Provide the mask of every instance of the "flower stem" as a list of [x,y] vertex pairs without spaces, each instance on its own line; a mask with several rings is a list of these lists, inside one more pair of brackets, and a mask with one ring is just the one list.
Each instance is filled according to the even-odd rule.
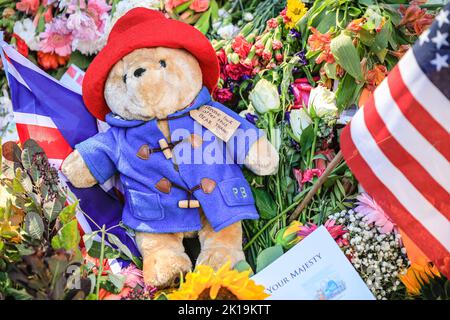
[[106,227],[104,224],[101,229],[101,235],[102,233],[101,242],[100,257],[99,262],[100,264],[97,276],[96,287],[96,292],[97,300],[99,300],[99,297],[100,283],[103,271],[103,263],[104,257],[105,241]]
[[309,161],[308,168],[313,168],[313,164],[315,153],[317,138],[318,126],[319,120],[320,119],[316,118],[314,120],[314,136],[311,148],[310,160]]

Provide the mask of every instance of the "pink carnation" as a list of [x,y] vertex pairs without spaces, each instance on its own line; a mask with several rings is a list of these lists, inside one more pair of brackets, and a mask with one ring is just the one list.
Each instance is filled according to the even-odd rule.
[[363,193],[357,196],[358,203],[357,201],[356,203],[358,206],[354,209],[360,216],[364,216],[364,220],[368,223],[374,223],[378,228],[381,233],[389,233],[393,231],[395,227],[395,225],[389,217],[379,205],[366,193]]
[[232,42],[231,46],[234,52],[238,54],[240,58],[246,58],[251,49],[252,45],[246,40],[244,36],[240,35],[238,35]]
[[67,27],[67,19],[55,18],[51,23],[47,24],[45,32],[41,33],[41,37],[40,48],[42,52],[49,53],[55,53],[61,56],[67,56],[71,54],[72,50],[71,46],[73,38],[71,31]]
[[221,103],[223,103],[229,101],[233,98],[233,93],[228,88],[224,88],[222,89],[216,88],[213,93],[213,96],[215,100]]
[[196,12],[202,12],[206,11],[209,7],[210,1],[208,0],[194,0],[189,7],[191,9]]
[[[349,231],[345,229],[343,225],[336,225],[336,221],[334,219],[330,219],[325,222],[324,226],[330,234],[340,247],[345,246],[349,244],[348,240],[343,238],[344,233],[345,235]],[[317,224],[312,223],[308,223],[300,227],[300,229],[297,234],[300,237],[306,237],[318,228]]]
[[272,18],[267,21],[267,26],[271,29],[273,29],[277,27],[278,26],[278,22],[276,18]]
[[67,20],[67,28],[72,31],[73,37],[80,40],[87,40],[92,41],[97,39],[99,35],[95,21],[87,14],[81,11],[77,11],[69,16]]
[[303,177],[301,183],[311,182],[314,176],[319,177],[322,175],[323,171],[323,170],[315,168],[313,169],[308,169],[303,172]]
[[272,46],[273,50],[278,50],[282,48],[283,47],[283,43],[279,40],[273,40],[272,42]]

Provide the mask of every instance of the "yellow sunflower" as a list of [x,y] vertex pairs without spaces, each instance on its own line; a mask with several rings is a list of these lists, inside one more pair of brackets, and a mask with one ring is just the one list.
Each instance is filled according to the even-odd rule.
[[187,274],[185,281],[181,284],[179,289],[166,295],[169,300],[259,300],[267,298],[269,295],[264,292],[264,286],[260,285],[256,285],[254,281],[249,278],[250,270],[242,272],[231,269],[231,263],[228,262],[216,272],[210,266],[198,265],[194,271]]
[[430,263],[421,264],[415,263],[410,266],[405,274],[400,276],[400,279],[406,287],[407,291],[410,295],[420,295],[423,285],[429,283],[430,279],[440,275],[440,274],[437,268],[434,264],[430,262]]
[[308,10],[303,2],[299,0],[287,0],[286,15],[289,19],[290,21],[285,24],[289,28],[294,28],[297,22],[306,14],[307,10]]

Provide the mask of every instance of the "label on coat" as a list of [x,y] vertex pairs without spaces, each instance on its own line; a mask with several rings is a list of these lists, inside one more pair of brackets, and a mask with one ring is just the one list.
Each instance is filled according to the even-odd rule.
[[190,116],[196,121],[211,132],[220,139],[228,143],[228,141],[240,125],[240,122],[228,115],[224,112],[214,107],[208,105],[204,105],[198,109],[190,111]]

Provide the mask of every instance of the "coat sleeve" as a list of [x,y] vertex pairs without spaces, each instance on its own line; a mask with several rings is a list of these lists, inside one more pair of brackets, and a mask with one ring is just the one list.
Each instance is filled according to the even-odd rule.
[[75,147],[82,157],[92,174],[101,185],[117,172],[117,165],[119,156],[117,142],[117,133],[112,128],[107,131],[96,135],[78,144]]
[[219,103],[214,102],[213,106],[219,109],[227,114],[227,115],[240,122],[240,124],[238,128],[228,141],[226,144],[226,149],[228,158],[231,157],[236,164],[242,165],[251,147],[257,140],[263,136],[265,136],[265,132],[257,127],[246,119],[240,116],[235,112]]

